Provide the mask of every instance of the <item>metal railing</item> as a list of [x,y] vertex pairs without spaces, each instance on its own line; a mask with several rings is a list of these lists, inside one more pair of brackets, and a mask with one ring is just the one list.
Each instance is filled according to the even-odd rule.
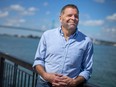
[[37,74],[32,68],[32,64],[30,64],[26,62],[20,60],[14,57],[4,53],[0,52],[0,87],[34,87],[36,86],[37,78]]
[[[32,64],[25,62],[14,57],[4,53],[0,52],[0,87],[36,87],[37,80],[38,74],[33,70],[32,65]],[[90,83],[86,83],[84,87],[99,87],[95,85]]]

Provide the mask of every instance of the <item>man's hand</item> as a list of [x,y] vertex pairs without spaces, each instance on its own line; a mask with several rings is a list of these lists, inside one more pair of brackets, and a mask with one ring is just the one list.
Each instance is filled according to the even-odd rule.
[[64,76],[60,74],[52,73],[44,73],[43,76],[44,79],[52,84],[53,87],[75,87],[81,83],[85,81],[85,79],[81,76],[76,77],[78,78],[73,79],[67,76]]
[[45,73],[43,76],[44,79],[52,84],[53,87],[66,87],[67,84],[64,82],[63,82],[61,77],[63,76],[63,75],[51,73]]
[[60,81],[66,84],[66,86],[64,87],[77,87],[77,85],[79,85],[85,82],[85,78],[83,76],[79,76],[74,79],[71,78],[67,76],[63,76],[59,78],[62,80]]
[[43,79],[51,83],[53,86],[58,87],[63,87],[67,85],[64,81],[63,83],[61,76],[62,78],[63,75],[53,73],[49,73],[45,72],[44,67],[41,65],[36,65],[35,69],[36,69],[39,75],[42,76]]
[[53,84],[51,85],[54,87],[76,87],[76,80],[71,78],[67,76],[65,76],[58,74],[50,73],[46,73],[44,76],[46,77],[44,79]]
[[64,87],[76,87],[77,85],[76,80],[71,78],[67,76],[62,76],[61,79],[62,82],[66,84],[66,86]]

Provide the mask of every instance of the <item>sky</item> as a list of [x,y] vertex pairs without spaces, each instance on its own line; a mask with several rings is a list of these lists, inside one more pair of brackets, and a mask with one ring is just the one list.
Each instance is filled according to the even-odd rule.
[[[60,24],[59,17],[61,8],[65,5],[70,4],[76,4],[79,9],[79,22],[78,29],[85,34],[90,37],[97,39],[116,42],[116,0],[0,0],[0,25],[8,26],[21,27],[27,28],[35,30],[40,30],[44,31],[52,29],[60,26]],[[16,34],[23,35],[27,35],[31,34],[35,35],[39,35],[40,34],[36,31],[26,31],[15,29],[16,30],[12,29],[0,28],[0,33]]]

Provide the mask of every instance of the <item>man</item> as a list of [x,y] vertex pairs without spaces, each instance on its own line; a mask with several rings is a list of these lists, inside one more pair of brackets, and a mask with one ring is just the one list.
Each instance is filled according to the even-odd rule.
[[54,29],[46,31],[42,36],[39,43],[37,51],[35,56],[35,60],[33,66],[36,70],[40,76],[38,80],[37,87],[83,87],[82,86],[78,86],[83,83],[89,79],[92,72],[92,66],[93,60],[92,62],[93,52],[93,46],[91,40],[85,35],[79,31],[78,30],[77,26],[79,21],[79,12],[78,7],[72,4],[67,4],[69,5],[64,6],[61,11],[60,16],[61,27]]

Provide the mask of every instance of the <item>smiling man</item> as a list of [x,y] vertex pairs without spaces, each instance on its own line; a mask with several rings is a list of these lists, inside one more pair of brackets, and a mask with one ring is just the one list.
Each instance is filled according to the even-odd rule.
[[60,16],[61,27],[54,29],[46,31],[42,36],[39,43],[37,51],[35,56],[35,60],[33,66],[35,68],[39,75],[37,86],[38,87],[83,87],[83,83],[87,81],[90,77],[92,72],[93,56],[93,46],[92,42],[89,37],[88,37],[79,31],[77,27],[79,20],[79,11],[76,5],[71,4],[67,4],[69,5],[64,6],[61,11]]

